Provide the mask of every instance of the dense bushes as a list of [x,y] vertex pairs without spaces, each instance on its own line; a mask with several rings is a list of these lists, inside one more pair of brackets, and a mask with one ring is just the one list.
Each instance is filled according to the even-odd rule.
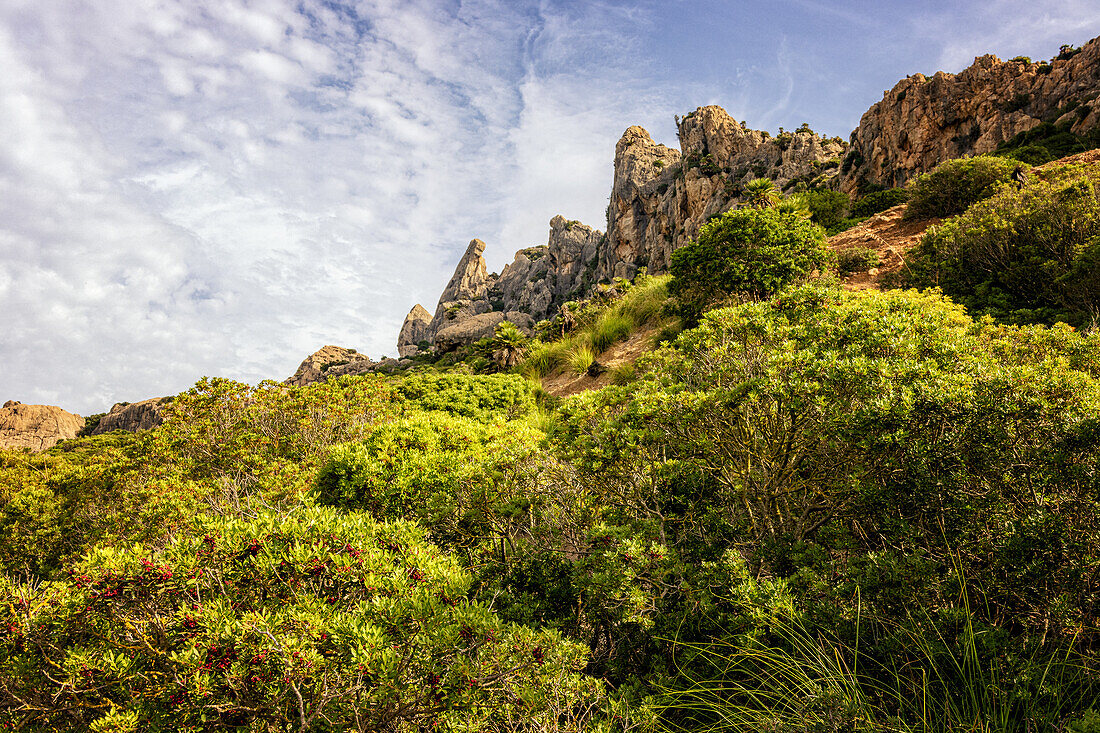
[[[1100,126],[1084,134],[1072,133],[1073,120],[1062,123],[1044,122],[1031,129],[1020,133],[997,147],[996,155],[1004,156],[1031,165],[1039,165],[1071,155],[1100,147]],[[1088,107],[1078,107],[1081,112],[1088,114]]]
[[305,508],[287,513],[266,512],[251,520],[201,520],[189,537],[157,551],[137,547],[101,548],[73,569],[71,581],[37,588],[0,581],[0,621],[8,631],[0,642],[0,696],[9,720],[20,728],[175,731],[245,728],[252,730],[394,730],[409,727],[434,730],[521,729],[536,720],[552,721],[587,698],[598,698],[599,686],[574,674],[583,663],[583,650],[552,633],[502,623],[483,605],[466,600],[470,575],[424,540],[420,529],[409,523],[379,524],[361,515]]
[[967,213],[930,231],[908,257],[911,284],[923,286],[936,285],[977,313],[987,313],[1011,322],[1052,322],[1062,319],[1074,325],[1089,325],[1100,315],[1100,208],[1092,179],[1079,168],[1068,168],[1021,189],[1004,189],[997,195],[972,207]]
[[978,156],[971,158],[962,158],[946,161],[928,173],[922,174],[912,181],[908,188],[909,200],[906,211],[906,218],[915,219],[952,216],[963,212],[974,203],[994,194],[1001,185],[1009,181],[1018,163],[1004,158],[992,156]]
[[727,212],[702,226],[697,241],[672,253],[670,293],[677,297],[688,320],[696,318],[710,305],[730,296],[752,299],[762,298],[822,267],[827,259],[824,233],[820,228],[795,213],[785,213],[773,208],[743,208]]
[[[846,292],[813,281],[748,295],[742,303],[701,314],[700,324],[643,359],[615,386],[534,408],[533,388],[515,375],[414,374],[392,379],[343,379],[305,389],[207,380],[177,400],[166,425],[142,435],[77,439],[38,456],[0,452],[0,629],[0,723],[31,730],[394,730],[533,731],[723,730],[1082,731],[1100,700],[1100,605],[1095,578],[1100,561],[1100,337],[1059,326],[1014,326],[976,319],[935,291]],[[607,310],[577,308],[565,343],[586,348],[601,334],[618,334],[620,320],[659,322],[664,283],[645,278]],[[802,245],[820,247],[821,230],[797,215],[760,210],[714,222],[715,283],[728,271],[727,250],[762,252],[743,232],[803,231]],[[1045,221],[1087,222],[1079,174],[1032,185],[1030,195],[1071,212]],[[1026,233],[1007,205],[987,221]],[[999,206],[1005,190],[959,219]]]
[[901,188],[894,188],[869,193],[853,203],[850,209],[850,217],[868,217],[908,201],[910,195],[907,189]]
[[380,519],[415,518],[430,530],[433,540],[454,549],[469,546],[491,533],[491,520],[499,505],[513,498],[501,495],[508,474],[534,451],[541,434],[521,421],[489,424],[461,417],[437,413],[417,413],[377,428],[361,442],[335,447],[316,482],[320,502],[371,514]]
[[[703,667],[684,665],[686,695],[672,694],[668,716],[698,703],[705,690],[693,687],[711,664],[749,655],[748,669],[730,670],[709,690],[775,684],[768,670],[752,671],[752,659],[804,666],[808,649],[789,645],[823,633],[837,636],[819,655],[840,665],[804,681],[809,689],[829,679],[852,692],[816,711],[824,719],[843,714],[847,703],[892,686],[893,696],[872,706],[880,725],[899,712],[914,724],[922,714],[906,701],[919,700],[936,714],[939,730],[972,723],[974,717],[1000,716],[1010,728],[1029,719],[1049,725],[1092,704],[1093,637],[1075,637],[1075,629],[1094,628],[1100,616],[1088,575],[1100,537],[1100,513],[1092,495],[1100,448],[1100,339],[1082,337],[1068,329],[1019,329],[976,323],[939,295],[910,292],[846,294],[806,286],[765,301],[707,313],[701,325],[653,357],[642,380],[571,402],[557,441],[610,505],[622,506],[636,532],[660,538],[683,564],[676,567],[684,598],[666,592],[657,610],[655,634],[684,645]],[[810,625],[806,635],[768,639],[770,652],[726,637],[728,624],[697,613],[699,572],[732,546],[750,560],[750,576],[781,578],[806,616],[787,621]],[[965,688],[977,693],[968,705],[955,706],[952,697]],[[844,672],[856,655],[863,678]],[[905,670],[924,669],[930,676],[913,678]],[[797,719],[812,724],[812,709]],[[781,709],[756,711],[764,719]],[[991,679],[1000,693],[987,696]]]
[[516,375],[482,375],[476,376],[442,373],[419,373],[410,375],[393,383],[396,393],[405,399],[409,408],[422,410],[439,411],[481,420],[509,419],[529,414],[534,408],[534,398],[530,383]]

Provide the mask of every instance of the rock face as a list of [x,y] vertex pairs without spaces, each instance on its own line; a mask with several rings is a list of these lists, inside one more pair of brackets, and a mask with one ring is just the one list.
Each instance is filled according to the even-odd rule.
[[26,448],[36,452],[48,449],[62,440],[75,438],[84,426],[84,419],[59,407],[42,405],[26,405],[9,399],[0,410],[0,449],[21,449]]
[[919,73],[900,81],[862,116],[859,127],[851,134],[851,147],[845,160],[842,189],[851,193],[864,181],[892,187],[901,185],[915,175],[928,170],[947,159],[993,151],[1001,143],[1046,121],[1069,124],[1073,132],[1084,133],[1100,124],[1100,39],[1094,39],[1069,58],[1043,63],[1028,62],[1024,59],[1002,61],[992,54],[976,58],[972,66],[957,74],[938,72],[929,78]]
[[556,215],[551,221],[547,245],[530,247],[517,252],[513,261],[499,274],[489,274],[483,257],[485,245],[481,240],[473,240],[459,263],[430,320],[425,323],[426,309],[419,305],[415,306],[407,317],[398,340],[400,356],[413,356],[419,351],[417,344],[425,340],[430,341],[432,351],[440,353],[471,344],[494,333],[496,326],[505,319],[528,331],[535,321],[545,318],[571,297],[580,297],[595,280],[595,270],[600,247],[607,241],[602,233],[578,222]]
[[134,403],[116,403],[107,414],[102,417],[92,434],[97,435],[119,430],[123,430],[132,432],[151,429],[163,423],[162,413],[165,406],[171,402],[171,398],[166,397],[148,399]]
[[345,374],[358,374],[370,371],[375,364],[371,359],[352,349],[331,345],[326,345],[306,358],[291,377],[283,381],[285,385],[302,386]]
[[595,273],[595,281],[632,276],[643,266],[651,273],[667,272],[671,253],[696,237],[700,226],[710,217],[735,206],[741,199],[742,186],[755,178],[768,177],[784,191],[801,182],[809,186],[826,185],[836,176],[846,145],[838,138],[824,139],[806,127],[772,137],[766,132],[748,129],[718,106],[705,106],[678,120],[679,151],[654,143],[643,127],[629,127],[616,146],[607,242],[601,249]]
[[770,177],[781,187],[803,182],[821,185],[836,176],[846,145],[838,138],[825,140],[806,128],[772,138],[768,133],[746,129],[719,107],[709,106],[697,110],[678,122],[681,151],[654,143],[643,127],[629,127],[616,147],[608,234],[559,215],[551,219],[548,245],[521,249],[499,275],[486,274],[483,241],[473,240],[458,265],[422,337],[419,325],[426,311],[417,305],[406,319],[397,347],[403,356],[415,354],[414,345],[426,338],[435,352],[445,352],[490,336],[503,319],[524,327],[555,314],[564,302],[586,296],[595,283],[617,277],[631,278],[644,266],[652,273],[667,271],[671,252],[694,238],[707,218],[738,203],[742,185],[758,177]]
[[406,317],[398,337],[398,352],[401,357],[414,356],[419,350],[419,343],[427,339],[432,318],[432,314],[420,305],[416,304]]

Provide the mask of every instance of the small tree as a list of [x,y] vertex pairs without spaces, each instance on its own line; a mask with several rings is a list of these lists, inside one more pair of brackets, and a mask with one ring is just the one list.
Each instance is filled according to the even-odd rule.
[[911,182],[908,188],[910,196],[905,215],[905,219],[918,219],[953,216],[966,211],[971,205],[996,193],[1000,186],[1008,182],[1018,164],[1011,159],[984,155],[970,158],[961,158],[943,162],[930,172],[919,176]]
[[752,300],[763,298],[823,266],[828,256],[823,230],[797,213],[775,209],[743,208],[726,213],[702,226],[697,241],[673,253],[671,260],[672,279],[669,291],[679,299],[683,317],[693,322],[709,306],[729,296]]

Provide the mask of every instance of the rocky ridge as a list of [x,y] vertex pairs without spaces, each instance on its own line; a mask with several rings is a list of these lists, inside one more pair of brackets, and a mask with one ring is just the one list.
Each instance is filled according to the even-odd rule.
[[148,399],[133,403],[117,403],[101,418],[96,426],[92,431],[93,436],[119,430],[134,432],[153,428],[163,423],[163,408],[172,401],[172,397],[161,397]]
[[[779,189],[825,186],[853,194],[871,185],[894,187],[950,158],[989,152],[1018,134],[1050,121],[1080,135],[1100,126],[1100,39],[1094,39],[1075,52],[1071,50],[1048,63],[984,55],[959,74],[913,75],[900,81],[863,115],[849,142],[818,135],[805,126],[775,135],[747,128],[718,106],[704,106],[677,121],[679,150],[656,143],[642,127],[629,126],[616,146],[606,235],[582,224],[554,217],[547,246],[522,249],[499,276],[486,274],[480,240],[466,252],[425,331],[420,330],[417,308],[406,320],[398,346],[403,356],[417,354],[416,344],[426,340],[435,352],[446,351],[488,335],[505,318],[522,326],[552,315],[568,299],[585,296],[593,284],[618,277],[631,278],[644,266],[652,274],[668,271],[671,253],[691,241],[708,219],[739,204],[743,186],[754,178],[769,177]],[[464,296],[457,298],[455,286],[465,286]]]
[[523,328],[555,314],[566,301],[586,295],[595,283],[617,277],[632,278],[643,266],[655,273],[667,270],[671,252],[690,241],[708,218],[737,204],[743,184],[766,175],[782,187],[802,182],[823,185],[836,176],[846,146],[839,138],[823,139],[806,127],[774,137],[736,122],[719,106],[702,107],[678,122],[680,151],[653,142],[647,131],[635,125],[627,129],[617,145],[607,234],[559,215],[551,220],[547,245],[521,249],[499,275],[487,273],[482,254],[486,244],[476,239],[471,242],[444,291],[426,331],[419,330],[422,316],[416,306],[406,319],[397,345],[402,356],[412,356],[416,345],[426,339],[434,352],[445,352],[493,334],[495,327],[505,319]]
[[1088,42],[1077,53],[1045,62],[1033,62],[1021,57],[1004,62],[992,54],[976,58],[972,65],[957,75],[940,71],[929,77],[918,73],[900,81],[862,116],[859,126],[851,135],[851,144],[842,169],[842,190],[851,193],[867,182],[894,187],[948,159],[991,152],[1003,142],[1044,122],[1067,125],[1071,131],[1080,135],[1100,125],[1100,38]]
[[9,399],[0,410],[0,449],[28,449],[36,452],[48,449],[63,440],[75,438],[84,426],[85,422],[82,417],[56,406],[38,405],[28,405]]

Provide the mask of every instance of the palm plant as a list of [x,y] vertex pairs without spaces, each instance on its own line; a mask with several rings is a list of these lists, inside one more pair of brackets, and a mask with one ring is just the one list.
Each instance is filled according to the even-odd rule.
[[758,178],[751,181],[746,185],[744,190],[748,197],[751,205],[756,208],[768,208],[777,204],[780,200],[780,194],[771,180],[767,178]]
[[783,213],[791,213],[807,220],[812,219],[813,213],[809,207],[805,197],[799,194],[793,194],[779,201],[775,208]]
[[519,364],[526,352],[527,338],[516,325],[508,321],[503,321],[497,327],[493,341],[492,359],[501,369],[509,369]]

